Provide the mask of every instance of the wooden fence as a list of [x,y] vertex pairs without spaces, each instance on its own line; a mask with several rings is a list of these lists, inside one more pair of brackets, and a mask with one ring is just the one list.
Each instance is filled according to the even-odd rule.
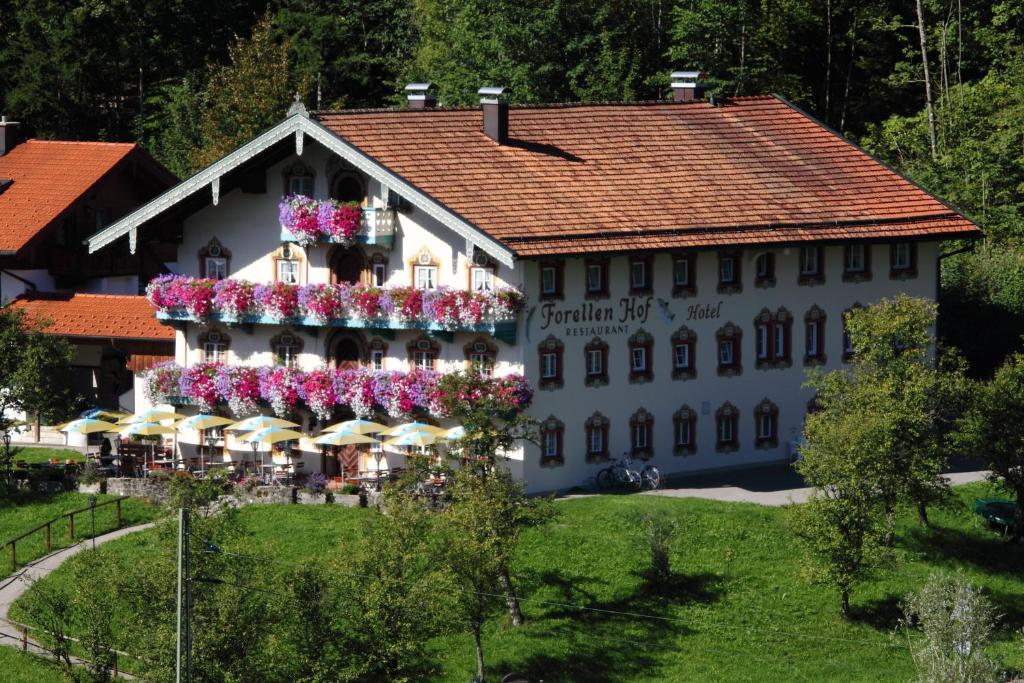
[[68,530],[71,541],[75,541],[75,515],[92,512],[94,510],[110,505],[116,505],[116,528],[120,529],[122,522],[122,511],[121,502],[130,496],[122,496],[62,514],[42,524],[15,538],[9,540],[0,545],[0,551],[9,546],[10,550],[11,573],[16,572],[18,567],[17,562],[17,543],[38,532],[45,531],[45,542],[47,555],[52,551],[51,530],[52,526],[67,518]]

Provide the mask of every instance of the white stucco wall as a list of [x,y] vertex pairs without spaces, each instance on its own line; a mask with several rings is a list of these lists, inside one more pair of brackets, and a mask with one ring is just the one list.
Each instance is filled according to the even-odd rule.
[[52,291],[56,289],[53,278],[46,269],[35,269],[33,270],[11,270],[6,272],[0,271],[0,305],[4,305],[32,288],[21,280],[23,279],[33,283],[38,291]]

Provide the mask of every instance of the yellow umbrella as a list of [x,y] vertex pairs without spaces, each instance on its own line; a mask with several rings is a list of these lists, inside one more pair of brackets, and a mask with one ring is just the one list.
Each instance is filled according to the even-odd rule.
[[293,427],[298,426],[298,423],[275,417],[269,416],[259,415],[242,420],[227,428],[228,431],[243,431],[248,432],[264,430],[268,428]]
[[271,427],[250,432],[242,436],[236,437],[239,441],[272,444],[284,441],[296,440],[300,439],[303,435],[297,431]]
[[175,433],[175,428],[171,426],[160,425],[159,423],[136,423],[129,426],[118,433],[124,436],[149,436]]
[[106,421],[89,418],[82,418],[67,423],[59,430],[68,433],[77,433],[86,434],[98,432],[113,432],[117,431],[117,425]]
[[137,414],[127,416],[117,421],[119,425],[130,424],[140,422],[157,422],[170,419],[179,419],[186,416],[173,412],[153,409]]
[[181,420],[175,423],[175,428],[180,431],[193,430],[204,430],[216,427],[234,424],[235,420],[219,416],[203,414],[198,414]]
[[371,434],[386,431],[388,426],[374,422],[360,419],[349,420],[325,427],[322,432],[346,432],[352,434]]
[[443,438],[439,435],[420,431],[412,431],[383,442],[386,446],[418,446],[420,447],[433,445]]
[[423,432],[441,436],[445,433],[445,429],[424,423],[420,422],[410,422],[389,428],[380,433],[383,435],[392,436],[397,436],[412,432]]
[[311,443],[318,445],[338,446],[356,444],[371,444],[378,443],[377,439],[361,434],[334,432],[330,432],[313,439]]

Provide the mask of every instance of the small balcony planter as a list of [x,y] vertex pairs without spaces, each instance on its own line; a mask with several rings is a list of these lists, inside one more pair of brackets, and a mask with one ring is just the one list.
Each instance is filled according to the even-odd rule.
[[318,244],[342,244],[348,246],[356,242],[389,248],[393,246],[395,216],[394,210],[369,207],[363,208],[353,204],[340,203],[335,200],[318,200],[302,195],[290,195],[279,204],[279,218],[281,226],[281,241],[297,243],[305,248]]

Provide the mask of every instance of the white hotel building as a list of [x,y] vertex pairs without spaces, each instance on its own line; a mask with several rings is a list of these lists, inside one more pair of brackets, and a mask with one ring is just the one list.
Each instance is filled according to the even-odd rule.
[[[301,368],[360,363],[402,371],[416,364],[449,372],[491,354],[494,374],[523,373],[536,391],[529,413],[541,423],[540,444],[526,443],[511,455],[511,468],[535,492],[569,488],[592,478],[608,458],[627,453],[648,459],[669,475],[789,460],[812,395],[803,385],[807,367],[841,368],[849,351],[844,340],[843,312],[899,293],[935,299],[942,241],[979,235],[972,222],[785,101],[772,96],[703,101],[691,84],[676,84],[673,102],[508,107],[492,88],[480,109],[437,109],[428,90],[412,88],[409,109],[308,113],[297,105],[280,124],[89,239],[91,252],[123,239],[144,250],[148,225],[181,229],[178,256],[171,270],[186,275],[307,283],[352,282],[471,288],[490,283],[522,288],[528,300],[520,319],[484,332],[324,326],[176,321],[176,362],[187,367],[215,354],[230,363],[268,366],[294,353]],[[318,244],[300,249],[277,222],[281,196],[295,192],[360,202],[366,223],[356,245]],[[307,472],[323,465],[318,452],[305,453]]]

